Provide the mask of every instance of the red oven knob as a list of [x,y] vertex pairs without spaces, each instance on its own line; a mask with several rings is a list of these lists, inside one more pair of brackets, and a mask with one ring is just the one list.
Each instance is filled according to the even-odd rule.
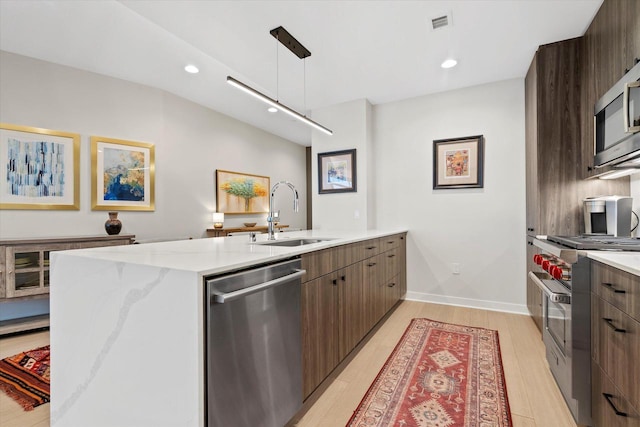
[[542,255],[538,254],[537,254],[533,256],[533,260],[535,264],[540,265],[542,265],[541,264],[543,260]]
[[563,270],[561,267],[557,266],[553,266],[550,270],[550,273],[554,279],[559,280],[561,280],[563,277]]
[[551,261],[549,260],[543,260],[541,265],[543,269],[543,270],[548,271],[551,264]]

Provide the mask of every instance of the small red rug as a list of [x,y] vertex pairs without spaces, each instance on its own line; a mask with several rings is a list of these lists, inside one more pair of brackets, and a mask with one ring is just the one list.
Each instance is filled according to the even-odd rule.
[[427,319],[413,319],[399,342],[366,394],[347,425],[353,427],[385,427],[389,426],[408,427],[474,427],[479,426],[506,427],[512,425],[499,346],[498,331],[437,322]]
[[17,401],[26,411],[32,410],[36,407],[50,401],[50,347],[49,345],[22,353],[0,360],[0,389],[7,393],[10,397]]

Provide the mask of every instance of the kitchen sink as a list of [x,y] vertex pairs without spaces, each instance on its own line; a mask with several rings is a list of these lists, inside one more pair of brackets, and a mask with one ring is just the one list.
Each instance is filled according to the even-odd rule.
[[299,238],[297,239],[288,239],[267,241],[258,243],[261,245],[272,246],[281,246],[290,247],[301,246],[310,244],[319,243],[325,241],[332,240],[334,239],[308,238]]

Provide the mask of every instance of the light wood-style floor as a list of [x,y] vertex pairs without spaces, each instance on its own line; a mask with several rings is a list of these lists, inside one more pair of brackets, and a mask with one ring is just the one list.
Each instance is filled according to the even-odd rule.
[[[446,322],[498,330],[510,406],[515,427],[572,427],[576,426],[548,369],[544,354],[544,347],[534,323],[528,316],[408,301],[404,301],[374,334],[296,425],[300,427],[340,427],[345,425],[413,317],[423,317]],[[43,405],[30,412],[24,412],[22,408],[0,392],[0,424],[4,427],[49,427],[49,405]],[[48,331],[20,336],[0,339],[0,358],[49,343]]]

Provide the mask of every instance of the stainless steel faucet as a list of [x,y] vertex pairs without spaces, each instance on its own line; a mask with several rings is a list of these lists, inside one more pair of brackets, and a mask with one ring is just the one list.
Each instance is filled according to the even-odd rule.
[[295,187],[290,182],[286,181],[280,181],[273,186],[271,190],[269,202],[269,214],[267,218],[268,228],[268,240],[275,240],[274,227],[274,196],[275,192],[279,186],[283,184],[288,186],[292,191],[294,195],[294,212],[298,212],[299,208],[299,200],[298,193]]

